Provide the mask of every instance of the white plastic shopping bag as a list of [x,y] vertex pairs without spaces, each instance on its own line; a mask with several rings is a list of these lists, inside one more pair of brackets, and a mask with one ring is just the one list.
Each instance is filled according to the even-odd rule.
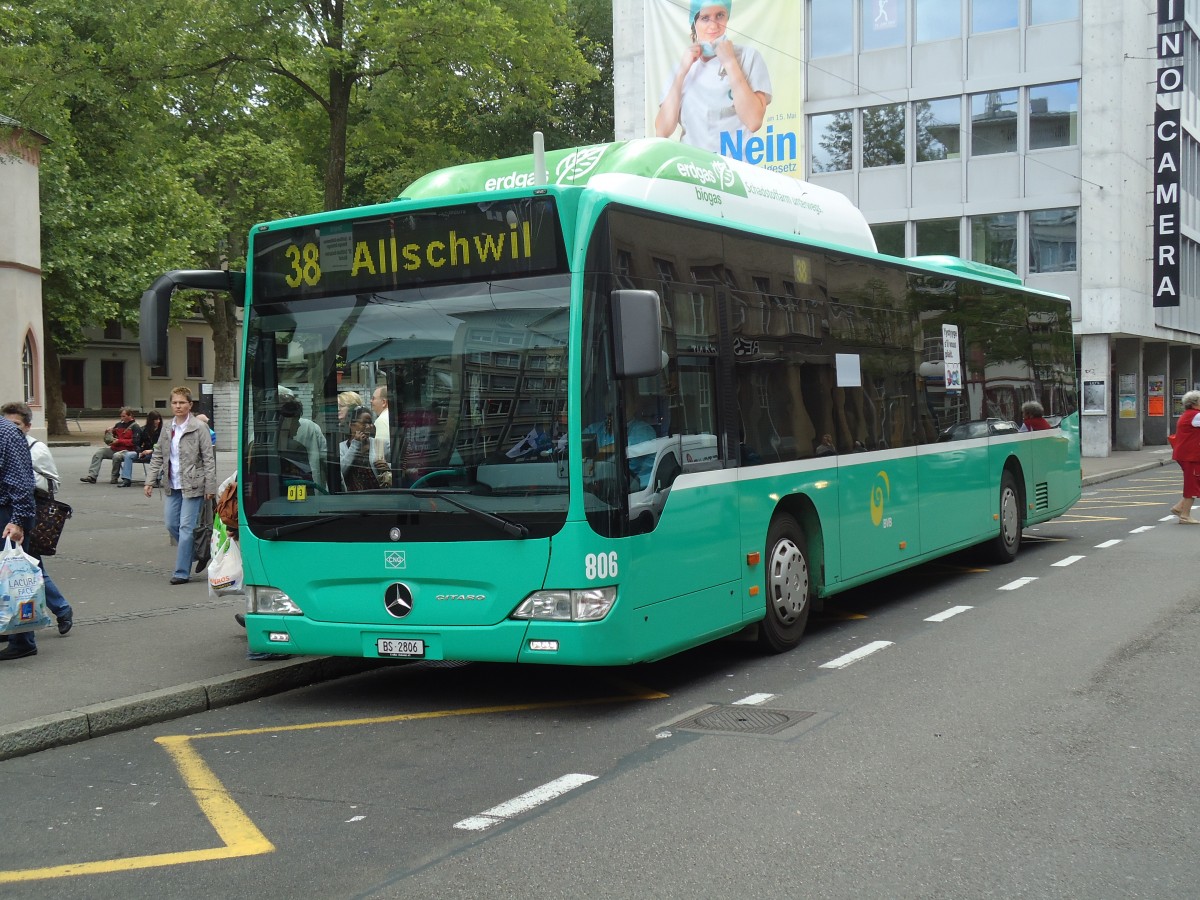
[[217,596],[243,593],[243,579],[242,562],[237,542],[231,538],[225,525],[218,516],[214,519],[211,543],[211,558],[208,568],[208,575],[210,594]]
[[5,539],[3,550],[0,554],[0,634],[12,634],[30,631],[51,625],[52,619],[46,608],[45,597],[44,576],[35,558],[24,553],[20,546],[10,539]]

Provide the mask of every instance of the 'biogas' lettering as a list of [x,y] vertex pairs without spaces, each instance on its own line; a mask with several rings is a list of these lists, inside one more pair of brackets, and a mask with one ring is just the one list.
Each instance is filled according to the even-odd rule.
[[787,161],[796,161],[798,157],[799,138],[795,132],[774,133],[774,126],[768,125],[764,136],[752,136],[746,140],[742,131],[721,133],[720,146],[721,155],[753,164]]
[[362,272],[373,275],[399,271],[418,271],[425,267],[438,268],[445,266],[457,267],[492,261],[528,259],[533,255],[530,223],[524,222],[511,227],[508,233],[463,235],[451,230],[445,239],[399,245],[394,237],[373,242],[360,241],[356,244],[350,276],[355,278]]

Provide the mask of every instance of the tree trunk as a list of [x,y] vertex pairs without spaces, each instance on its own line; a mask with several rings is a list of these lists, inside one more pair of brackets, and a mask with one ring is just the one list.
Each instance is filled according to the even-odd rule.
[[64,436],[68,434],[65,408],[62,395],[61,374],[61,366],[54,337],[54,329],[45,316],[43,306],[43,368],[45,399],[44,407],[48,436]]
[[328,111],[329,129],[329,142],[325,180],[324,208],[328,211],[342,208],[344,200],[348,121],[351,92],[355,79],[353,75],[348,76],[340,72],[331,72],[329,77],[330,99]]

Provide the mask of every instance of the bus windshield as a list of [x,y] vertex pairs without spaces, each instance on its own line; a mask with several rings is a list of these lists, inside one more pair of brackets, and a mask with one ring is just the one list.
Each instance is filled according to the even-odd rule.
[[248,340],[243,449],[244,505],[250,527],[262,537],[319,541],[386,539],[390,529],[399,528],[406,541],[508,539],[552,534],[562,526],[569,503],[565,427],[570,276],[554,274],[352,293],[336,292],[313,298],[276,298],[252,304],[246,322]]

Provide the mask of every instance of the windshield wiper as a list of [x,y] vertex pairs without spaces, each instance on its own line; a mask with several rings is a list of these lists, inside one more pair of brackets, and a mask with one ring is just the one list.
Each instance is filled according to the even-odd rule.
[[359,517],[367,515],[385,515],[394,514],[397,510],[377,509],[362,509],[294,521],[277,527],[264,530],[263,536],[272,539],[306,530],[312,527],[353,517]]
[[409,489],[409,493],[419,496],[429,496],[444,500],[481,520],[507,535],[517,538],[524,538],[528,536],[529,530],[525,525],[488,512],[455,499],[449,492],[431,489],[414,488]]

